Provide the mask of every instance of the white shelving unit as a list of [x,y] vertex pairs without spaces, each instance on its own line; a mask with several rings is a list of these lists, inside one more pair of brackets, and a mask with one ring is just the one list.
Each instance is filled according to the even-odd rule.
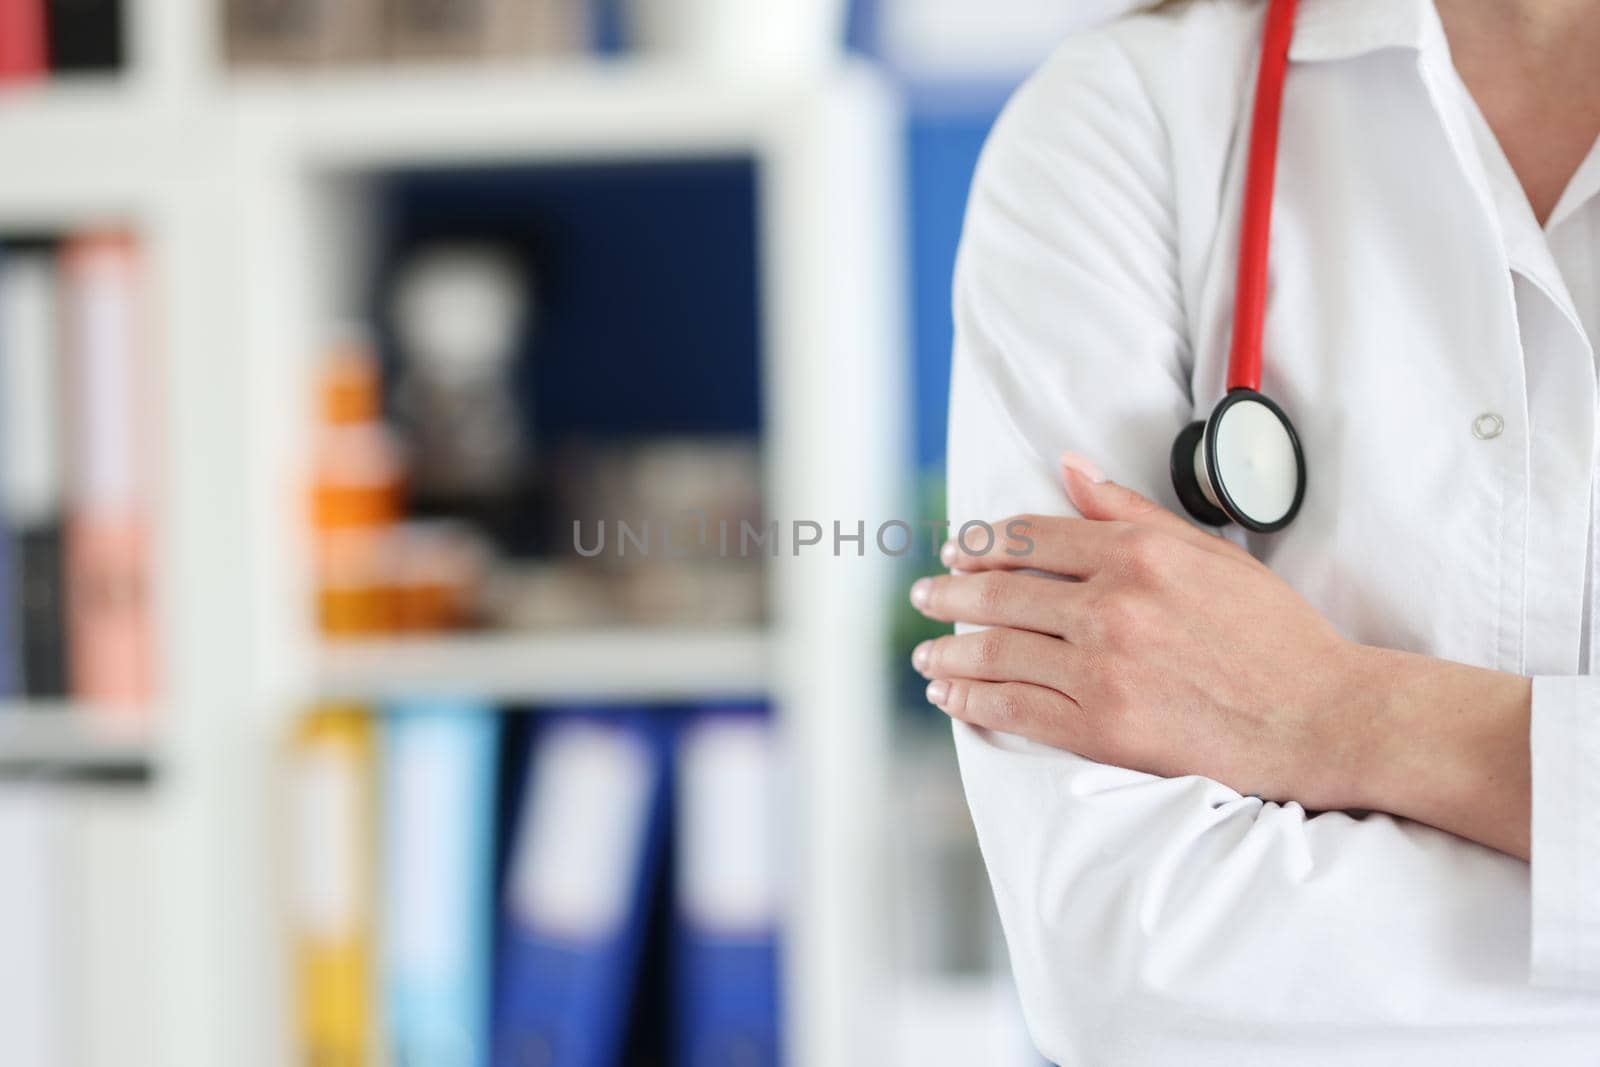
[[154,772],[156,757],[144,728],[120,729],[107,725],[108,716],[96,710],[63,702],[36,701],[16,702],[0,702],[0,772],[24,776],[68,776],[80,773],[121,773],[141,776]]
[[407,694],[448,694],[466,691],[511,706],[587,700],[639,700],[663,703],[711,698],[739,698],[768,693],[772,685],[771,643],[764,630],[648,630],[635,629],[527,635],[498,633],[333,643],[320,650],[316,689],[328,698],[378,699]]
[[[272,782],[288,722],[318,699],[433,689],[469,690],[505,701],[764,694],[775,706],[791,790],[791,873],[784,940],[787,1062],[812,1067],[885,1064],[895,1040],[887,973],[884,822],[890,701],[885,650],[894,561],[817,552],[770,561],[772,620],[759,630],[578,632],[534,637],[472,636],[321,647],[313,630],[304,506],[311,367],[327,327],[354,311],[368,180],[405,167],[742,156],[758,173],[765,485],[770,515],[875,526],[899,515],[904,449],[900,278],[899,133],[892,94],[866,69],[844,68],[801,84],[731,83],[632,62],[509,69],[226,78],[214,67],[209,3],[133,4],[135,68],[125,80],[44,87],[0,96],[0,234],[118,223],[139,233],[152,266],[163,457],[156,568],[164,685],[151,736],[114,752],[160,767],[149,793],[166,864],[160,875],[162,1067],[294,1063],[287,938],[280,909],[281,821]],[[113,754],[98,737],[0,728],[0,754],[72,761]]]

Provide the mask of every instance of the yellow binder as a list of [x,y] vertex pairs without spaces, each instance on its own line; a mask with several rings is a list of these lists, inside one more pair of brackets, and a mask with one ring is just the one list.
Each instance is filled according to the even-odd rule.
[[369,713],[358,706],[324,706],[307,715],[295,732],[291,762],[294,821],[295,888],[293,906],[301,1059],[309,1067],[363,1067],[374,1062],[373,1041],[374,818],[374,731]]

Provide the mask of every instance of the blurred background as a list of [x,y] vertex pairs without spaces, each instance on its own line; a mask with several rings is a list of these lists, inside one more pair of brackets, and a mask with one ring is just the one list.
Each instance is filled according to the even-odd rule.
[[1125,0],[0,0],[0,1062],[12,1067],[263,1064],[555,1067],[1037,1063],[1021,1024],[944,717],[926,708],[908,654],[932,629],[904,603],[909,580],[937,568],[950,345],[949,287],[967,189],[983,139],[1008,94],[1066,33],[1134,6]]

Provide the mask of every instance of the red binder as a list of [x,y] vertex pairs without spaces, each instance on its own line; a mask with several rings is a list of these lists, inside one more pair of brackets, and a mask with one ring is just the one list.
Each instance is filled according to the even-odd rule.
[[45,0],[0,0],[0,84],[35,80],[44,77],[48,68],[46,32]]

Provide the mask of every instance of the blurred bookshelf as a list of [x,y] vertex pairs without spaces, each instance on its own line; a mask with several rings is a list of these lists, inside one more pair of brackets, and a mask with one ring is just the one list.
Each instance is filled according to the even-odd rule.
[[[780,1060],[791,1065],[1022,1063],[985,892],[944,739],[931,756],[895,722],[903,669],[888,644],[903,562],[784,553],[756,569],[757,596],[702,593],[670,577],[622,574],[582,608],[536,621],[328,634],[318,616],[318,545],[306,507],[319,437],[314,396],[331,329],[363,323],[384,371],[384,418],[393,416],[397,341],[382,320],[381,289],[405,240],[497,236],[497,226],[570,236],[517,204],[549,204],[615,262],[699,264],[696,242],[663,229],[666,250],[627,245],[595,219],[599,196],[635,196],[645,218],[675,213],[670,198],[734,205],[703,244],[725,258],[711,277],[669,268],[617,287],[615,319],[626,319],[631,295],[657,285],[687,301],[695,287],[739,292],[750,335],[639,345],[633,390],[559,370],[534,386],[540,433],[571,424],[623,442],[736,440],[755,467],[763,516],[877,519],[914,513],[905,409],[905,224],[905,119],[897,90],[860,59],[789,70],[702,56],[676,40],[635,48],[614,5],[577,48],[526,55],[366,58],[354,63],[232,62],[224,4],[125,1],[116,69],[0,81],[0,257],[11,237],[119,228],[137,233],[147,266],[158,489],[151,495],[151,579],[160,684],[138,729],[101,729],[97,710],[73,696],[0,702],[0,785],[45,814],[81,794],[91,822],[138,828],[85,834],[101,868],[162,857],[135,894],[147,938],[117,941],[96,971],[147,974],[141,1029],[127,1042],[95,1038],[74,1062],[190,1065],[307,1063],[304,978],[294,936],[300,832],[284,767],[330,707],[367,708],[364,728],[385,739],[416,701],[487,711],[511,782],[517,750],[576,705],[637,708],[688,738],[704,707],[763,707],[777,754],[785,899],[777,927]],[[651,368],[665,364],[705,390],[728,372],[703,352],[745,353],[733,418],[685,408]],[[604,387],[625,395],[644,436],[608,424],[578,401]],[[908,917],[892,897],[952,873],[970,880]],[[63,1027],[130,1033],[103,993]],[[686,601],[742,604],[722,620],[672,607]],[[565,349],[560,366],[623,360]],[[380,960],[372,958],[368,996],[381,997]],[[548,546],[503,553],[550,563]],[[429,230],[441,204],[458,232]],[[536,455],[553,463],[562,442],[552,435]],[[364,1062],[381,1063],[382,1032]]]
[[[550,346],[536,354],[549,365],[535,388],[540,453],[561,454],[565,433],[638,444],[637,427],[665,438],[749,440],[766,514],[871,515],[895,498],[896,421],[893,313],[894,124],[891,98],[867,72],[847,69],[820,82],[729,93],[719,80],[642,67],[532,73],[442,71],[416,81],[398,108],[382,73],[354,72],[311,88],[242,85],[240,98],[263,119],[263,152],[296,164],[276,192],[251,197],[286,212],[253,220],[287,239],[252,244],[266,256],[257,268],[281,302],[258,308],[252,338],[275,351],[316,353],[326,322],[372,319],[369,278],[385,274],[389,244],[482,236],[485,215],[497,231],[534,234],[539,272],[562,280],[568,308],[590,309],[567,323],[560,307],[541,309]],[[887,734],[883,640],[891,574],[881,561],[784,557],[762,561],[764,602],[719,625],[637,621],[632,573],[590,599],[621,598],[612,619],[550,629],[320,639],[308,632],[309,570],[299,529],[273,538],[280,635],[263,654],[306,645],[308,666],[285,692],[285,705],[308,707],[331,696],[383,708],[398,699],[463,694],[507,708],[567,700],[682,703],[751,696],[771,705],[773,739],[796,785],[785,796],[781,846],[795,881],[778,932],[782,965],[781,1038],[787,1063],[847,1063],[887,1038],[861,1005],[877,1003],[888,980],[872,874],[883,858],[877,817]],[[636,232],[665,211],[678,218],[643,230],[657,246],[689,248],[696,223],[726,263],[684,287]],[[303,455],[313,362],[263,358],[286,372],[272,393],[282,405],[278,431],[297,426]],[[673,293],[634,306],[632,324],[606,321],[612,292]],[[599,326],[614,346],[577,362],[560,348]],[[602,443],[593,481],[637,482]],[[819,362],[856,384],[847,402],[817,377]],[[860,264],[854,279],[840,279],[827,266],[842,257]],[[378,315],[370,329],[385,354],[396,344]],[[592,255],[608,267],[598,284],[582,268]],[[651,265],[616,281],[609,276],[629,261]],[[649,469],[682,467],[658,448]],[[265,475],[256,484],[292,488],[292,477]],[[680,587],[658,575],[651,601]],[[685,325],[720,319],[710,334]],[[586,378],[584,363],[616,373]],[[263,453],[292,454],[293,440]],[[836,477],[846,455],[853,477]],[[619,230],[610,215],[636,220]]]

